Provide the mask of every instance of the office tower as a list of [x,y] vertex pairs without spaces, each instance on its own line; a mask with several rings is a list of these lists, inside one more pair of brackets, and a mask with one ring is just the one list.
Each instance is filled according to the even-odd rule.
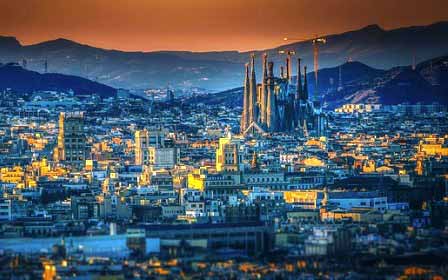
[[59,118],[59,127],[57,148],[55,150],[54,157],[56,161],[59,161],[76,168],[84,165],[86,158],[86,136],[84,130],[84,116],[82,112],[69,112],[67,113],[61,112]]

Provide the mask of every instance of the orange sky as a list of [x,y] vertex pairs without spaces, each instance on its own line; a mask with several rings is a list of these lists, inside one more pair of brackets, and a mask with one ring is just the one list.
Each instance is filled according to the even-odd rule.
[[245,50],[269,48],[283,43],[282,37],[309,37],[319,34],[337,33],[359,28],[369,24],[376,23],[387,29],[403,26],[428,24],[439,20],[448,20],[448,0],[262,0],[24,0],[20,1],[0,0],[0,35],[16,36],[24,45],[62,37],[95,46],[114,49],[147,51],[156,50],[192,50],[196,51],[219,50]]

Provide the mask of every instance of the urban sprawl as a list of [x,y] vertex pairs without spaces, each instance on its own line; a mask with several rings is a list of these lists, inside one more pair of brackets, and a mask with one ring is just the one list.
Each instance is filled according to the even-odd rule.
[[[145,279],[160,278],[257,279],[262,277],[276,279],[445,279],[448,269],[448,127],[446,107],[438,104],[347,104],[335,110],[325,110],[315,96],[308,91],[306,78],[299,59],[297,76],[292,77],[290,56],[280,77],[274,77],[272,65],[264,55],[262,81],[257,85],[253,58],[246,66],[242,108],[191,102],[170,90],[149,91],[142,95],[135,95],[126,90],[118,90],[116,97],[102,98],[95,94],[80,96],[69,92],[30,92],[28,100],[15,98],[13,91],[0,92],[0,278],[34,279],[43,278],[83,279],[88,276]],[[205,93],[195,93],[197,101]]]

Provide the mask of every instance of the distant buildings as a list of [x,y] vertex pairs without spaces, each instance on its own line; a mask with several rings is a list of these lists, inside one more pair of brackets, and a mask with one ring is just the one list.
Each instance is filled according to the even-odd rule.
[[382,104],[344,104],[343,106],[335,109],[336,114],[337,113],[366,113],[380,110],[382,106],[380,105]]
[[429,113],[446,112],[447,110],[446,106],[437,103],[429,104],[423,104],[419,103],[415,104],[401,104],[393,105],[371,104],[345,104],[333,110],[337,113],[343,113],[347,114],[360,113],[385,112],[399,113],[402,114],[413,115],[425,113]]
[[327,227],[324,226],[320,227],[314,227],[311,235],[305,241],[305,255],[312,256],[326,256],[337,255],[342,254],[350,250],[352,240],[349,231],[340,226],[339,228],[333,227]]

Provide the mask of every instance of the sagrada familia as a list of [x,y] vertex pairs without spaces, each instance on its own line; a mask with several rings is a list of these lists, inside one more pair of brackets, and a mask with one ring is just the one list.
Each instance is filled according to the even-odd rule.
[[299,57],[298,64],[297,83],[293,84],[291,73],[291,56],[288,55],[286,61],[286,74],[282,66],[280,77],[274,77],[273,67],[273,62],[267,62],[267,54],[263,54],[263,75],[261,83],[257,85],[255,71],[255,55],[251,56],[250,70],[247,63],[245,67],[244,97],[240,128],[241,133],[245,134],[283,132],[288,133],[299,133],[305,137],[312,136],[317,137],[325,135],[327,124],[327,115],[321,110],[320,103],[316,100],[313,102],[309,99],[307,77],[306,76],[306,66],[304,67],[303,84],[302,84],[301,61]]

